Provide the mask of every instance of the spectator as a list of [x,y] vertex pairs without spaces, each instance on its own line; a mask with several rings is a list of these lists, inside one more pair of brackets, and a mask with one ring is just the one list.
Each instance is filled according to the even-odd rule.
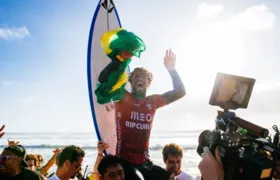
[[50,160],[45,165],[41,167],[41,163],[42,164],[44,160],[42,156],[38,154],[34,155],[35,154],[28,154],[26,158],[26,160],[28,164],[30,169],[39,172],[41,175],[48,176],[48,171],[55,163],[57,155],[60,151],[61,150],[57,149],[52,152],[54,153]]
[[125,165],[123,160],[116,156],[109,155],[104,157],[103,158],[98,165],[98,167],[97,168],[100,175],[99,179],[102,180],[144,180],[144,179],[141,173],[137,170],[128,165],[130,164]]
[[85,154],[85,153],[80,147],[72,145],[68,146],[66,146],[61,152],[59,155],[58,161],[57,163],[58,165],[56,173],[47,179],[49,180],[67,180],[75,178],[81,169],[81,168]]
[[33,180],[40,180],[42,179],[39,174],[35,172],[28,169],[28,165],[26,161],[25,160],[26,156],[26,152],[24,147],[20,145],[13,145],[15,146],[10,146],[4,149],[0,156],[2,164],[3,164],[3,171],[8,175],[14,180],[20,180],[24,179]]
[[178,145],[174,143],[170,143],[172,144],[167,144],[163,149],[162,153],[164,162],[166,166],[166,170],[171,174],[171,176],[178,180],[191,180],[200,179],[200,177],[194,177],[186,172],[182,171],[181,168],[181,164],[183,156],[183,152],[182,148]]

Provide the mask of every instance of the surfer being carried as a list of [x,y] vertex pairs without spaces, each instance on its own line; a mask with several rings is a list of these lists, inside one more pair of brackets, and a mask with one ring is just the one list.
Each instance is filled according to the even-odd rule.
[[[130,165],[138,169],[143,175],[146,180],[157,179],[169,179],[169,173],[161,167],[155,165],[150,161],[148,153],[150,134],[155,113],[158,108],[165,106],[185,96],[186,92],[182,81],[175,68],[176,56],[171,50],[167,50],[164,59],[164,64],[168,71],[172,79],[173,85],[173,90],[167,92],[162,94],[157,94],[146,96],[147,90],[153,79],[152,73],[148,72],[145,68],[136,68],[129,74],[128,81],[133,89],[131,93],[125,90],[125,88],[120,88],[118,93],[122,95],[114,99],[114,106],[116,114],[117,136],[117,140],[116,155],[126,161]],[[109,82],[109,73],[101,72],[98,79],[104,82]],[[107,99],[107,102],[103,100],[103,104],[113,102]]]

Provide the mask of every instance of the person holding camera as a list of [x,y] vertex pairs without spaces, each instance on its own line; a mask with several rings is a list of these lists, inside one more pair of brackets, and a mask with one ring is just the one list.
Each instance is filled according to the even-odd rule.
[[217,147],[215,153],[215,158],[213,155],[210,151],[208,147],[204,147],[203,150],[204,150],[203,157],[198,166],[199,169],[201,174],[202,180],[224,180],[224,171],[222,161],[221,159],[219,147]]

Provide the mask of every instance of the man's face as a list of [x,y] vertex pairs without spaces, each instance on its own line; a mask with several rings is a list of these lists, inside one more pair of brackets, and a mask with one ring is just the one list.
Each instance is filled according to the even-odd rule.
[[139,70],[135,70],[132,77],[131,78],[131,84],[133,91],[137,93],[141,93],[146,92],[146,90],[148,87],[150,83],[149,76],[144,70],[138,69]]
[[0,166],[4,167],[3,168],[3,171],[8,173],[12,171],[15,167],[19,166],[20,162],[21,162],[21,158],[17,156],[12,152],[5,150],[1,153],[0,158]]
[[72,179],[76,178],[75,177],[79,172],[81,168],[83,160],[83,157],[79,157],[77,161],[74,161],[71,165],[70,161],[67,160],[65,163],[66,163],[65,170],[66,168],[65,172],[65,176],[70,178]]
[[33,160],[28,160],[27,163],[28,165],[30,170],[35,171],[36,170],[35,161]]
[[125,174],[123,169],[121,165],[118,164],[118,165],[107,168],[107,170],[105,174],[104,175],[103,177],[102,175],[100,179],[103,180],[125,180]]
[[181,161],[182,157],[170,154],[169,154],[166,161],[165,162],[166,166],[166,170],[169,172],[176,174],[174,175],[179,175],[181,171],[180,169],[181,167]]

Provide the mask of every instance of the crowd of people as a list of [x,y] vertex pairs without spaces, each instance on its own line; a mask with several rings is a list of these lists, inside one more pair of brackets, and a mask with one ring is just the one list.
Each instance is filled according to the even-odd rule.
[[[88,175],[83,175],[81,169],[85,155],[86,155],[83,149],[74,145],[67,146],[62,149],[57,149],[53,151],[54,154],[48,162],[42,167],[43,157],[38,154],[27,154],[25,147],[14,141],[8,141],[7,147],[1,152],[0,159],[0,180],[7,180],[68,180],[72,179],[87,180],[143,180],[145,179],[140,170],[131,166],[124,160],[117,156],[110,155],[104,156],[103,153],[109,146],[105,143],[99,141],[97,145],[98,149],[98,154],[92,172]],[[223,180],[223,170],[218,149],[217,150],[215,159],[208,148],[204,148],[204,155],[198,167],[201,173],[201,176],[193,176],[181,169],[181,164],[183,160],[183,151],[181,147],[174,143],[164,145],[162,152],[162,156],[165,167],[163,168],[153,165],[150,169],[146,169],[147,172],[153,173],[154,179],[179,180],[198,180],[202,179],[207,180]],[[165,170],[169,177],[160,176],[156,171]],[[54,164],[57,168],[56,171],[49,174],[49,170]],[[1,137],[4,135],[3,128],[1,128]]]
[[[9,145],[1,154],[1,179],[7,178],[16,180],[21,179],[36,180],[40,179],[57,180],[67,180],[75,178],[81,179],[120,180],[188,180],[196,179],[213,180],[222,180],[224,175],[222,163],[220,157],[219,149],[217,147],[215,158],[211,153],[207,147],[204,147],[204,154],[202,159],[198,166],[201,173],[201,177],[194,177],[181,170],[181,164],[183,156],[182,148],[176,144],[168,144],[162,149],[163,160],[166,166],[163,168],[153,163],[149,156],[149,143],[152,124],[156,110],[170,104],[184,97],[186,93],[184,85],[180,77],[175,68],[176,60],[176,56],[171,50],[167,50],[164,59],[164,64],[171,77],[173,85],[173,89],[162,94],[156,94],[147,96],[147,90],[153,79],[152,73],[143,68],[136,68],[129,74],[128,81],[131,86],[131,93],[122,88],[117,92],[123,94],[119,100],[114,102],[114,110],[116,114],[117,136],[117,143],[115,155],[108,155],[104,156],[103,151],[107,149],[108,145],[103,142],[98,142],[98,148],[99,152],[94,166],[93,173],[88,177],[81,176],[81,169],[85,152],[80,147],[73,145],[67,146],[61,150],[55,150],[53,157],[45,166],[41,167],[41,158],[37,155],[27,155],[24,147],[18,144]],[[101,72],[99,78],[102,82],[110,84],[110,75],[105,68],[104,72]],[[120,52],[126,56],[119,57],[121,61],[115,61],[109,66],[118,67],[118,63],[125,61],[125,58],[129,58],[133,55],[128,52]],[[58,167],[54,174],[48,175],[47,171],[54,163]],[[110,103],[109,101],[104,103]]]

